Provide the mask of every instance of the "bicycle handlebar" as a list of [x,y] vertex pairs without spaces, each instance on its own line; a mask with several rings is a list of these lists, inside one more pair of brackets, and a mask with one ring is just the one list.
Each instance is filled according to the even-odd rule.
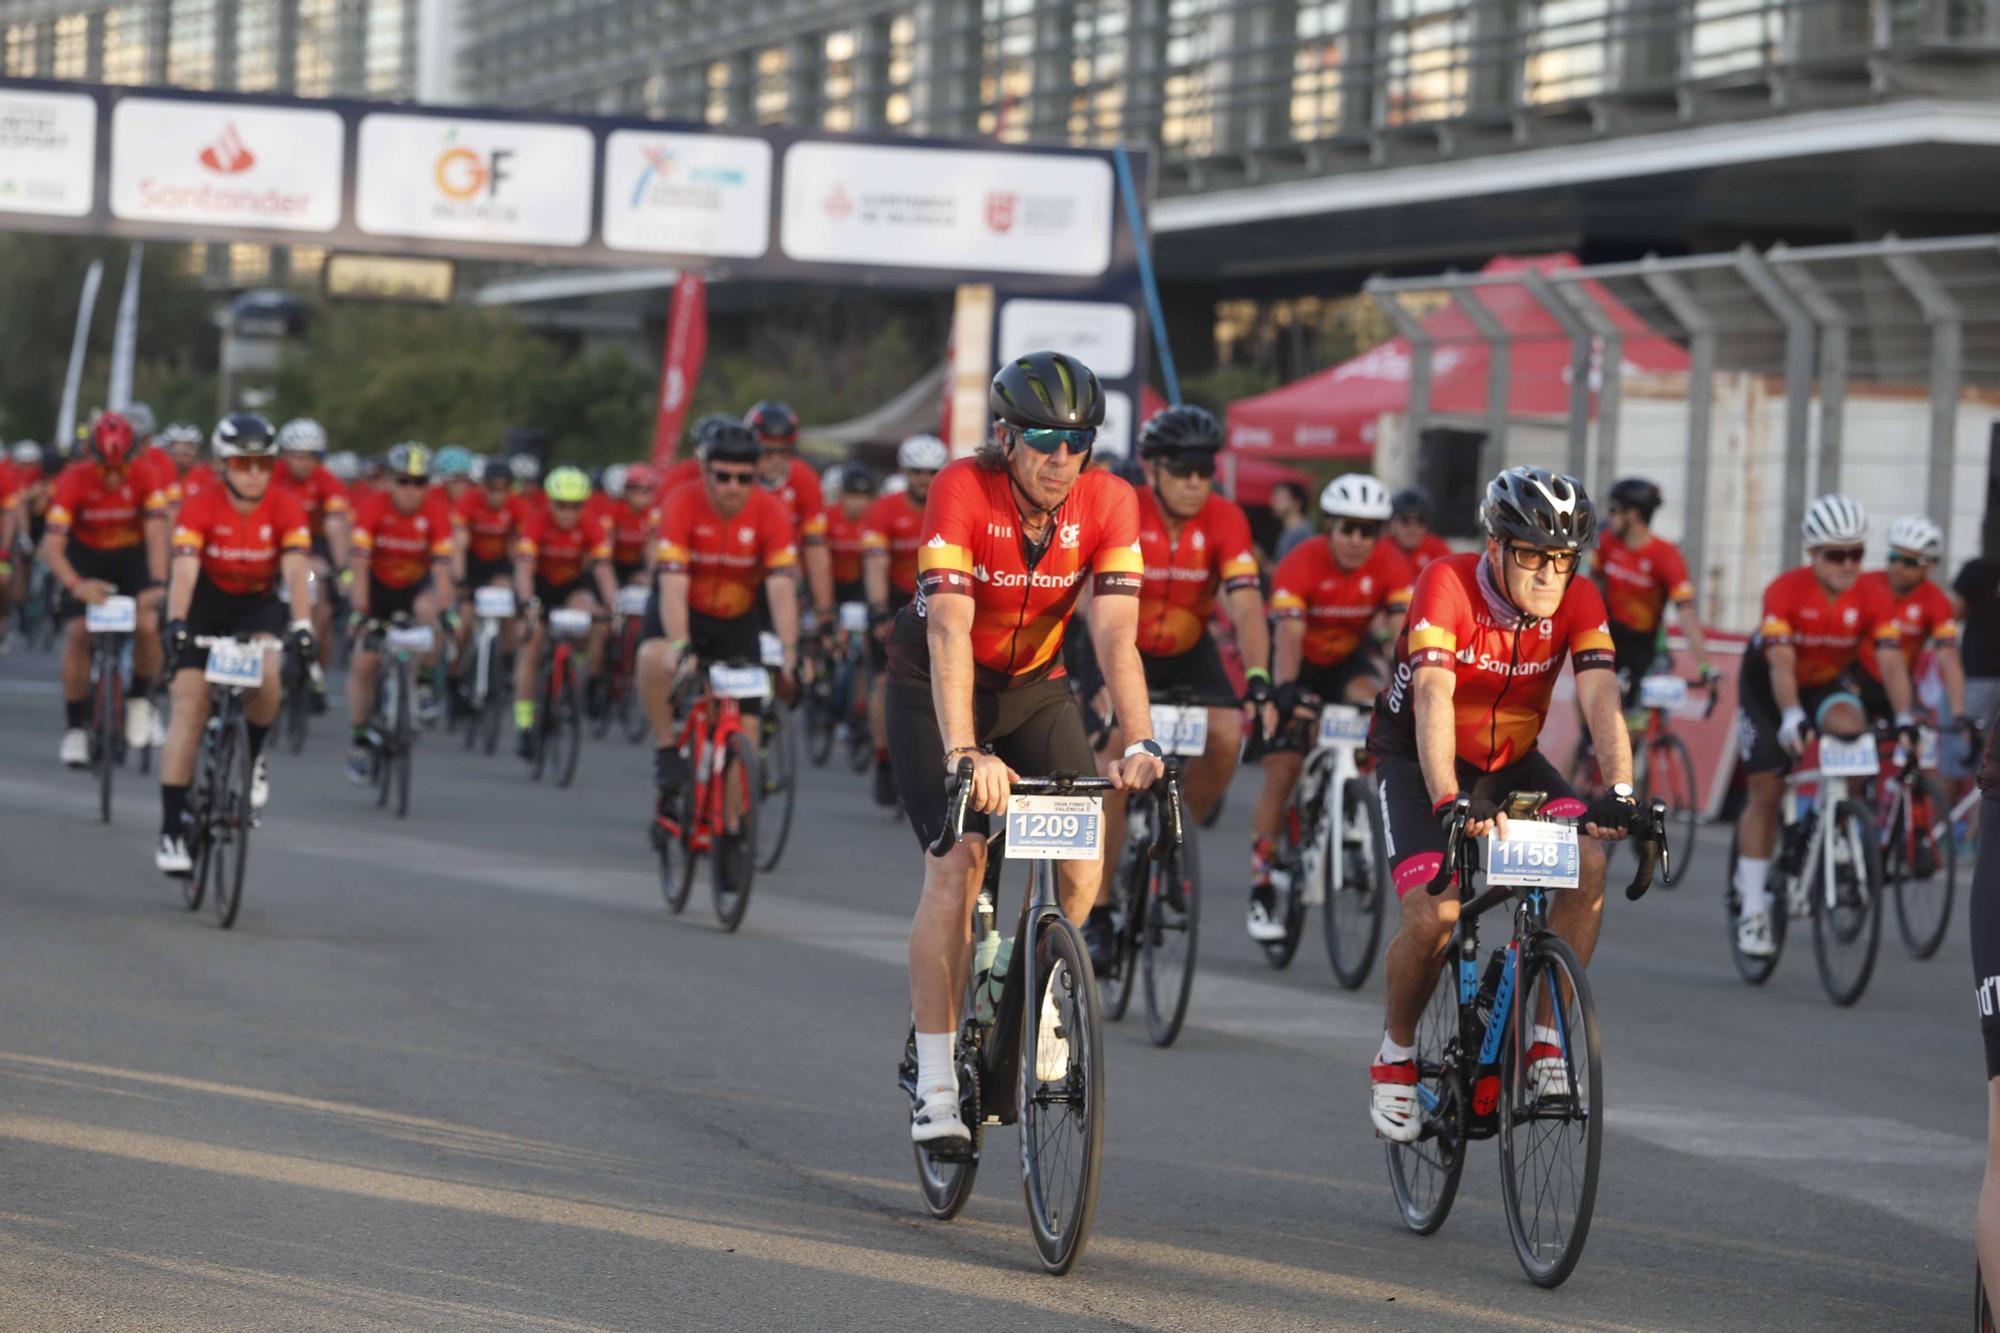
[[[943,828],[928,849],[931,855],[943,857],[963,836],[970,811],[972,759],[962,757],[953,773],[946,777],[946,816]],[[1169,763],[1167,771],[1150,789],[1162,802],[1163,812],[1148,856],[1159,861],[1181,843],[1184,835],[1178,772],[1178,766]],[[1065,794],[1101,794],[1121,789],[1118,783],[1106,778],[1063,773],[1042,777],[1025,777],[1009,782],[1010,793],[1026,795]]]
[[[1637,840],[1642,850],[1638,867],[1624,893],[1628,901],[1638,901],[1650,888],[1656,864],[1672,872],[1665,834],[1667,810],[1664,799],[1654,797],[1646,809],[1636,811],[1628,836]],[[1425,888],[1431,896],[1441,895],[1455,873],[1462,872],[1459,876],[1462,891],[1470,885],[1471,876],[1477,869],[1471,850],[1476,840],[1466,836],[1464,830],[1469,819],[1471,798],[1461,793],[1451,808],[1446,852],[1438,870]],[[1542,822],[1582,829],[1588,817],[1539,814],[1527,817]]]

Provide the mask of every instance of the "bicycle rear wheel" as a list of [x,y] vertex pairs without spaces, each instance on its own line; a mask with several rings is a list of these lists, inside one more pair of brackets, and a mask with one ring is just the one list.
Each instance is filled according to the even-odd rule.
[[806,692],[803,707],[805,717],[808,761],[816,768],[825,767],[833,752],[837,729],[836,700],[838,693],[833,681],[821,675]]
[[1466,1105],[1462,1070],[1456,971],[1457,942],[1456,937],[1416,1028],[1415,1059],[1419,1074],[1418,1096],[1424,1120],[1419,1138],[1409,1144],[1386,1142],[1388,1167],[1393,1192],[1404,1224],[1418,1235],[1431,1235],[1441,1226],[1450,1212],[1463,1172],[1466,1141]]
[[1160,1047],[1170,1046],[1178,1037],[1189,1002],[1196,963],[1201,897],[1199,857],[1194,823],[1183,822],[1183,847],[1160,862],[1147,861],[1148,883],[1143,897],[1140,944],[1143,962],[1149,1038]]
[[[1763,985],[1774,972],[1782,954],[1790,916],[1788,878],[1782,870],[1783,856],[1774,857],[1768,881],[1770,898],[1770,928],[1774,949],[1770,957],[1756,957],[1742,953],[1738,947],[1738,924],[1741,915],[1742,899],[1736,884],[1736,870],[1740,855],[1737,836],[1732,833],[1724,898],[1726,918],[1725,927],[1732,959],[1742,979],[1752,985]],[[1781,829],[1780,840],[1782,845],[1784,835]]]
[[758,767],[757,869],[767,872],[775,867],[787,843],[797,794],[798,762],[798,742],[791,710],[773,698],[766,703],[762,719],[763,734],[759,747],[763,761]]
[[[1386,845],[1380,805],[1368,778],[1348,778],[1343,799],[1343,828],[1348,831],[1348,841],[1332,846],[1320,867],[1324,896],[1324,926],[1328,954],[1335,976],[1344,989],[1357,990],[1367,980],[1380,944],[1388,879]],[[1340,857],[1344,873],[1344,885],[1335,888],[1333,871],[1335,859]],[[1362,834],[1360,842],[1352,839],[1356,830]]]
[[691,847],[689,830],[693,819],[694,788],[692,782],[683,785],[672,806],[672,828],[657,808],[652,822],[651,835],[659,864],[660,882],[665,904],[676,916],[684,909],[692,887],[698,857]]
[[282,725],[287,752],[294,755],[301,753],[307,738],[310,697],[310,676],[306,665],[296,652],[288,650],[285,656],[285,670],[283,674]]
[[251,764],[246,723],[239,712],[225,727],[218,748],[213,789],[217,799],[211,823],[216,875],[212,906],[221,929],[232,928],[240,909],[246,875],[248,850],[253,820],[248,793]]
[[1020,1024],[1022,1046],[1017,1077],[1024,1192],[1036,1246],[1046,1271],[1059,1275],[1070,1270],[1085,1249],[1095,1208],[1101,1166],[1105,1096],[1102,1071],[1101,1028],[1092,971],[1081,935],[1068,921],[1053,913],[1036,924],[1033,965]]
[[[1949,928],[1957,871],[1956,845],[1947,822],[1948,805],[1933,779],[1924,776],[1906,792],[1903,827],[1891,830],[1884,858],[1885,874],[1893,885],[1898,927],[1906,950],[1917,959],[1930,959],[1941,945]],[[1917,874],[1922,868],[1931,871],[1926,875]]]
[[762,814],[757,803],[758,765],[756,750],[746,735],[740,732],[730,736],[722,773],[723,809],[717,813],[725,817],[732,797],[741,813],[737,834],[718,833],[713,854],[713,899],[717,917],[726,932],[736,931],[743,919],[758,866],[757,830]]
[[120,672],[115,656],[103,662],[96,681],[96,743],[93,756],[99,777],[101,822],[109,823],[111,818],[115,750],[123,728]]
[[1824,989],[1837,1006],[1854,1004],[1865,991],[1878,955],[1881,931],[1883,875],[1879,843],[1872,820],[1860,802],[1849,800],[1838,803],[1823,836],[1835,839],[1832,891],[1824,884],[1824,854],[1814,856],[1801,873],[1811,906],[1816,961]]
[[[1502,1187],[1510,1231],[1522,1269],[1538,1286],[1555,1287],[1567,1279],[1581,1256],[1593,1213],[1602,1149],[1603,1114],[1599,1035],[1590,993],[1581,963],[1568,945],[1557,936],[1544,933],[1522,952],[1511,1032],[1504,1046],[1500,1116]],[[1553,1077],[1538,1091],[1524,1058],[1544,1005],[1564,1056],[1561,1089]]]
[[[977,1066],[962,1050],[957,1054],[961,1115],[971,1134],[970,1147],[948,1158],[935,1156],[922,1145],[912,1144],[919,1185],[927,1209],[936,1220],[947,1221],[955,1217],[970,1198],[977,1173],[984,1126]],[[907,1040],[903,1061],[899,1069],[899,1084],[914,1103],[917,1072],[914,1025]]]
[[510,704],[510,692],[502,683],[512,679],[512,664],[505,655],[499,652],[496,645],[489,650],[486,691],[482,704],[482,716],[479,726],[481,751],[489,756],[496,752]]
[[[1139,971],[1139,926],[1136,919],[1144,910],[1146,866],[1143,846],[1136,846],[1128,839],[1114,873],[1111,908],[1114,956],[1110,971],[1095,974],[1100,990],[1100,1007],[1107,1022],[1120,1022],[1128,1010]],[[1132,807],[1136,809],[1143,797],[1133,799]]]
[[198,911],[204,901],[212,847],[209,813],[211,802],[211,774],[214,748],[211,733],[205,730],[194,777],[188,792],[188,811],[185,824],[191,861],[190,873],[182,882],[184,907],[189,911]]
[[[1649,798],[1656,797],[1664,801],[1667,808],[1666,846],[1668,851],[1667,869],[1656,878],[1663,887],[1672,887],[1679,882],[1694,851],[1697,836],[1699,811],[1694,765],[1688,748],[1678,736],[1668,734],[1649,745],[1645,760],[1646,791],[1639,797],[1642,808]],[[1639,855],[1646,855],[1645,850],[1635,841],[1634,846]]]
[[552,747],[550,762],[556,786],[567,789],[574,779],[580,756],[584,717],[581,679],[574,658],[563,663],[552,691],[553,714],[549,720],[548,742]]

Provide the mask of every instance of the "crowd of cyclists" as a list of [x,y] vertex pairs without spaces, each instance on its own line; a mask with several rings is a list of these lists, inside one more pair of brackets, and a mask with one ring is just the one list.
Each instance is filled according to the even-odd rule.
[[[531,752],[554,612],[579,612],[588,711],[613,705],[615,641],[633,641],[632,681],[653,741],[653,814],[671,822],[690,783],[682,683],[694,663],[763,663],[773,675],[772,699],[743,701],[753,744],[769,708],[793,706],[849,655],[870,665],[849,717],[877,804],[900,811],[925,853],[908,954],[915,1061],[911,1140],[946,1153],[974,1136],[962,1113],[959,1038],[988,842],[943,838],[954,777],[976,816],[998,816],[1023,776],[1093,773],[1110,780],[1102,858],[1059,861],[1056,892],[1101,968],[1112,950],[1111,884],[1125,800],[1167,774],[1150,708],[1167,699],[1207,710],[1206,742],[1176,776],[1190,816],[1209,816],[1246,758],[1262,768],[1251,821],[1245,930],[1261,944],[1288,931],[1277,875],[1286,820],[1323,705],[1368,711],[1364,764],[1377,794],[1394,933],[1386,954],[1384,1032],[1370,1068],[1370,1121],[1393,1144],[1418,1140],[1427,1116],[1416,1031],[1459,919],[1460,897],[1432,893],[1454,838],[1500,835],[1524,812],[1574,819],[1581,831],[1577,890],[1555,896],[1549,922],[1587,965],[1602,923],[1607,851],[1641,820],[1627,719],[1658,662],[1671,609],[1701,684],[1718,677],[1682,555],[1652,527],[1667,498],[1653,481],[1626,477],[1595,502],[1578,479],[1537,467],[1507,467],[1486,485],[1470,550],[1435,535],[1429,498],[1360,473],[1334,477],[1317,499],[1326,528],[1273,558],[1258,547],[1246,511],[1215,488],[1223,431],[1208,411],[1175,405],[1143,422],[1131,461],[1099,455],[1105,395],[1087,365],[1056,351],[1009,361],[991,381],[991,433],[970,457],[925,434],[902,441],[887,479],[852,461],[824,479],[799,453],[800,419],[777,401],[696,423],[689,458],[585,469],[406,441],[371,459],[334,451],[318,423],[234,413],[212,427],[155,424],[144,406],[97,414],[71,457],[22,441],[0,470],[0,600],[17,634],[43,618],[60,634],[63,765],[89,763],[90,648],[83,612],[113,596],[135,599],[125,742],[160,748],[159,871],[188,875],[188,783],[208,704],[203,641],[225,636],[278,642],[321,713],[337,647],[346,645],[347,775],[369,784],[382,755],[375,717],[384,625],[431,627],[416,673],[419,717],[454,722],[472,713],[470,649],[483,591],[512,594],[502,629],[518,748]],[[1977,746],[1981,720],[1967,717],[1952,602],[1932,580],[1945,543],[1927,516],[1891,522],[1886,570],[1862,571],[1871,518],[1855,499],[1826,494],[1808,505],[1801,533],[1809,562],[1772,580],[1737,677],[1741,805],[1732,883],[1740,955],[1773,952],[1772,878],[1786,777],[1818,734],[1919,740],[1918,663],[1935,660],[1945,705],[1935,724]],[[1601,784],[1580,791],[1539,746],[1566,664]],[[279,653],[247,700],[254,808],[270,799],[266,744],[281,701]],[[1574,1065],[1543,1014],[1522,1061],[1535,1097],[1567,1097]],[[1540,794],[1534,812],[1507,806],[1519,792]]]

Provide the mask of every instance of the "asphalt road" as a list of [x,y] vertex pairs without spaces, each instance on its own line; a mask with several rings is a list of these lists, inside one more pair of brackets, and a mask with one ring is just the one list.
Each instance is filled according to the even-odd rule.
[[1242,932],[1234,882],[1253,788],[1241,783],[1205,846],[1212,905],[1188,1030],[1173,1050],[1154,1050],[1134,1020],[1109,1030],[1107,1155],[1094,1240],[1074,1276],[1044,1277],[1027,1234],[1011,1130],[994,1134],[973,1204],[949,1225],[921,1215],[894,1072],[907,1020],[903,945],[916,877],[915,843],[847,773],[812,773],[785,863],[759,884],[741,933],[721,935],[702,896],[678,920],[664,913],[643,835],[647,758],[639,747],[592,744],[573,790],[536,787],[512,757],[477,758],[434,738],[418,754],[411,817],[387,818],[339,775],[342,727],[324,718],[304,756],[279,759],[240,924],[224,933],[151,869],[156,789],[128,774],[107,829],[87,778],[59,769],[52,659],[16,653],[0,665],[0,1325],[26,1328],[869,1328],[1912,1329],[1966,1325],[1985,1105],[1962,912],[1938,958],[1914,963],[1888,932],[1876,981],[1855,1010],[1831,1007],[1802,948],[1761,992],[1737,981],[1721,934],[1721,839],[1714,832],[1683,887],[1629,906],[1615,893],[1595,966],[1609,1117],[1598,1214],[1581,1267],[1560,1291],[1534,1289],[1517,1270],[1501,1210],[1496,1145],[1477,1144],[1450,1222],[1427,1240],[1402,1230],[1365,1112],[1366,1066],[1379,1035],[1379,975],[1359,997],[1337,991],[1314,934],[1289,972],[1273,973]]

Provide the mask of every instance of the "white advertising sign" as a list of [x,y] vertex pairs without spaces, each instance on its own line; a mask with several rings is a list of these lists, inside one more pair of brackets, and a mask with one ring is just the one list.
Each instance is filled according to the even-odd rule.
[[343,120],[333,111],[126,97],[112,111],[110,205],[113,215],[127,220],[297,231],[331,231],[340,221],[344,150]]
[[83,95],[24,91],[0,92],[0,210],[77,218],[88,214],[94,205],[96,112],[95,100]]
[[1122,457],[1130,455],[1134,428],[1132,399],[1121,390],[1107,388],[1104,392],[1105,400],[1105,418],[1097,437],[1096,448],[1101,452]]
[[1006,301],[1000,310],[998,363],[1038,350],[1056,350],[1079,358],[1103,380],[1123,379],[1133,373],[1137,330],[1137,314],[1130,306],[1116,303],[1019,298]]
[[784,153],[781,246],[791,259],[943,269],[971,269],[1087,277],[1105,273],[1111,258],[1113,172],[1103,159],[1047,155],[1030,160],[1017,153],[822,142],[793,144]]
[[369,234],[495,243],[579,246],[589,239],[594,178],[594,140],[588,130],[574,126],[378,113],[362,118],[357,147],[356,224]]
[[603,240],[610,249],[745,258],[760,258],[768,251],[772,149],[764,140],[715,135],[616,130],[607,136],[603,204]]

